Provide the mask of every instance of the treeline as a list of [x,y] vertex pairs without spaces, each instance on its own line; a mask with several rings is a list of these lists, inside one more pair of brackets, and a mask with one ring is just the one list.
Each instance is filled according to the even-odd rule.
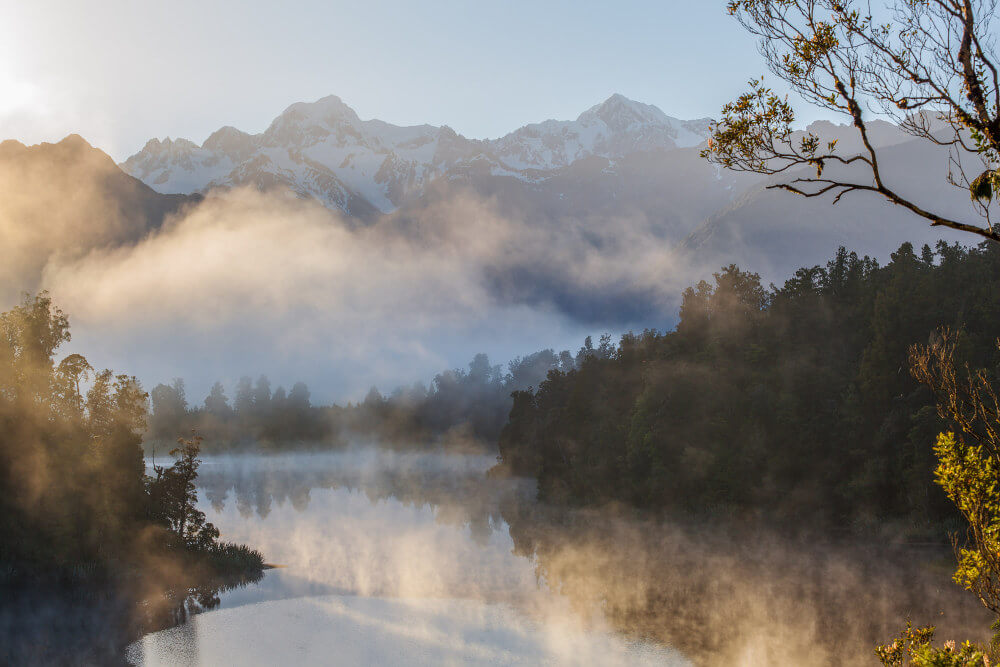
[[149,442],[171,442],[178,433],[195,432],[204,437],[206,450],[216,452],[251,448],[266,451],[319,447],[342,447],[355,440],[366,440],[397,448],[456,447],[494,447],[511,408],[511,392],[537,387],[552,369],[567,371],[575,367],[577,359],[594,352],[590,339],[576,356],[567,351],[545,350],[510,361],[505,372],[500,365],[492,365],[486,354],[477,354],[466,369],[447,370],[435,376],[429,387],[419,383],[383,395],[374,387],[361,402],[345,405],[312,405],[309,388],[301,381],[287,391],[280,386],[272,390],[268,377],[239,379],[231,401],[222,382],[216,382],[200,405],[188,403],[184,381],[176,378],[171,385],[159,384],[151,392],[152,413],[149,432]]
[[925,246],[918,256],[910,244],[903,244],[886,266],[841,248],[825,267],[802,268],[782,286],[765,288],[757,275],[731,266],[684,292],[677,330],[625,335],[609,354],[584,356],[572,370],[552,370],[536,392],[519,391],[499,441],[502,466],[516,474],[537,476],[541,498],[558,503],[589,504],[617,501],[648,509],[766,518],[791,524],[857,531],[894,524],[912,536],[954,519],[954,511],[932,479],[935,463],[932,446],[942,426],[930,392],[910,378],[906,356],[910,344],[927,342],[938,326],[962,329],[960,355],[973,366],[1000,371],[995,341],[1000,314],[1000,248],[995,244],[970,249],[940,243],[935,251]]
[[[168,571],[210,576],[259,571],[263,564],[260,554],[245,548],[218,542],[219,533],[196,508],[197,442],[183,442],[174,465],[157,467],[152,475],[146,474],[141,445],[147,414],[147,395],[134,377],[94,369],[81,354],[71,354],[55,364],[55,352],[70,339],[69,322],[44,294],[26,299],[11,311],[0,313],[0,586],[28,581],[117,580],[149,575],[152,579]],[[192,582],[176,582],[186,591]]]

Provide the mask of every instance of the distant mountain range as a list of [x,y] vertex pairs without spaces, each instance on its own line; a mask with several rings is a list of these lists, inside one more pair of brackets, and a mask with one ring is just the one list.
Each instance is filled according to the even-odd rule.
[[[11,140],[0,144],[0,241],[15,259],[0,269],[4,297],[40,285],[47,257],[81,255],[93,249],[133,244],[156,231],[170,214],[195,204],[209,191],[242,186],[283,190],[320,201],[350,227],[380,227],[380,233],[422,236],[428,245],[445,236],[433,226],[466,224],[439,214],[452,202],[474,201],[531,231],[530,238],[506,240],[488,266],[481,266],[481,279],[499,301],[551,307],[577,320],[605,325],[659,322],[671,309],[650,290],[677,292],[676,284],[689,284],[730,262],[760,272],[765,280],[781,281],[797,268],[826,261],[839,245],[884,258],[904,240],[932,244],[941,237],[972,243],[974,238],[947,233],[875,196],[855,193],[832,207],[829,198],[811,200],[768,189],[766,178],[722,170],[699,157],[711,123],[705,119],[685,121],[670,117],[657,108],[614,95],[571,121],[550,121],[525,126],[497,140],[468,140],[446,127],[399,127],[377,120],[362,120],[336,96],[290,106],[262,134],[250,135],[228,126],[215,132],[200,146],[183,139],[154,140],[120,165],[75,135],[59,143],[27,147]],[[970,216],[968,194],[947,184],[948,161],[945,149],[907,135],[892,124],[876,121],[869,134],[883,155],[885,179],[949,215]],[[662,266],[644,268],[644,286],[620,274],[588,275],[586,288],[579,274],[590,258],[608,258],[615,267],[638,255],[663,257]],[[844,155],[861,150],[854,128],[819,121],[809,127],[826,140],[837,139]]]
[[402,127],[376,120],[361,121],[354,111],[335,96],[289,106],[262,134],[251,135],[229,126],[217,130],[200,146],[185,139],[150,140],[143,149],[121,164],[122,169],[162,193],[204,192],[214,188],[251,184],[263,187],[283,185],[353,216],[365,218],[393,212],[436,179],[469,172],[512,177],[526,183],[540,183],[582,159],[596,157],[614,161],[640,152],[664,151],[695,146],[706,140],[711,120],[682,121],[668,116],[656,107],[636,102],[617,94],[582,113],[575,121],[549,121],[528,125],[496,140],[469,140],[449,128],[426,125]]

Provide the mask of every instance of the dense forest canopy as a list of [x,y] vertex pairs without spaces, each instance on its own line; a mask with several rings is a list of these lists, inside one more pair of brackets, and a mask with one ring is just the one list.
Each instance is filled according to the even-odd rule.
[[509,361],[506,372],[498,365],[492,365],[487,354],[478,353],[465,369],[450,369],[435,375],[429,387],[419,382],[384,395],[374,386],[361,402],[344,405],[312,405],[309,387],[298,381],[287,392],[281,385],[272,390],[270,380],[262,375],[255,381],[245,376],[238,381],[231,401],[222,382],[215,383],[201,405],[189,403],[183,379],[155,386],[151,392],[152,411],[149,427],[149,443],[172,442],[176,434],[195,431],[205,437],[206,451],[214,452],[253,449],[257,451],[341,447],[353,441],[369,441],[396,448],[457,447],[493,448],[509,413],[512,392],[539,386],[551,369],[570,370],[591,344],[589,340],[576,357],[567,351],[544,350]]
[[552,371],[536,392],[516,391],[510,417],[499,440],[501,461],[512,473],[537,476],[542,499],[581,504],[621,501],[643,508],[776,519],[792,526],[823,526],[843,530],[878,530],[894,524],[904,534],[943,537],[939,524],[955,520],[954,510],[933,482],[933,443],[942,426],[931,392],[910,377],[906,355],[910,344],[927,342],[937,327],[945,325],[963,330],[959,355],[973,366],[999,371],[994,327],[1000,315],[1000,250],[995,243],[972,248],[943,244],[918,251],[905,242],[885,266],[841,248],[825,267],[802,268],[781,286],[764,287],[757,275],[731,266],[684,292],[677,330],[625,335],[611,353],[587,355],[575,369]]
[[676,330],[624,335],[617,346],[605,335],[595,346],[589,338],[576,354],[546,350],[512,361],[505,372],[481,353],[465,368],[442,372],[426,387],[420,383],[384,395],[374,388],[359,404],[320,406],[311,404],[308,387],[298,382],[287,392],[264,377],[240,379],[231,400],[221,382],[213,386],[201,405],[190,405],[181,380],[153,388],[149,438],[156,443],[196,429],[215,452],[250,447],[266,451],[304,447],[341,447],[357,439],[399,447],[498,442],[503,471],[537,477],[542,499],[557,503],[592,504],[618,500],[650,510],[767,517],[794,526],[821,525],[846,532],[893,528],[916,539],[942,539],[941,524],[958,521],[954,510],[934,481],[933,443],[942,426],[932,393],[909,376],[907,352],[911,344],[929,341],[941,325],[963,330],[959,356],[976,367],[999,368],[991,324],[1000,313],[997,252],[991,245],[969,248],[941,243],[934,249],[903,244],[886,265],[840,248],[827,265],[802,268],[780,286],[764,286],[757,275],[731,266],[685,291]]
[[70,337],[68,318],[44,295],[25,297],[20,305],[0,315],[0,564],[3,582],[87,572],[96,575],[124,575],[144,571],[151,560],[218,573],[230,569],[261,568],[262,557],[248,549],[217,542],[219,533],[197,510],[193,483],[199,464],[197,442],[185,440],[176,451],[178,461],[169,467],[157,466],[152,477],[146,474],[141,445],[147,414],[147,395],[136,378],[106,370],[96,372],[83,356],[71,353],[56,364],[54,355]]
[[[146,396],[135,378],[106,371],[96,373],[82,355],[71,354],[56,365],[53,358],[58,348],[70,338],[68,319],[44,296],[35,297],[0,316],[0,423],[0,489],[0,561],[11,567],[28,568],[64,567],[79,563],[106,563],[124,558],[135,546],[134,541],[145,521],[144,465],[139,444],[146,411]],[[81,391],[82,381],[92,379],[90,390]]]

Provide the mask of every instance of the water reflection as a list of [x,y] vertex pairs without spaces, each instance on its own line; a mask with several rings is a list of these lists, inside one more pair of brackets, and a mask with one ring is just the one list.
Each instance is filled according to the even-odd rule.
[[407,507],[433,507],[436,521],[448,525],[469,527],[472,538],[483,543],[502,520],[499,508],[507,502],[530,502],[534,495],[534,480],[516,479],[492,479],[485,472],[496,463],[495,456],[398,453],[372,448],[366,448],[345,452],[296,456],[252,457],[223,457],[205,460],[200,472],[199,487],[214,511],[222,514],[231,493],[241,517],[267,519],[274,503],[282,507],[286,502],[299,512],[308,511],[313,490],[328,489],[361,493],[372,502],[391,499]]
[[0,665],[126,665],[126,647],[145,633],[185,624],[193,615],[217,608],[222,598],[261,580],[262,573],[238,578],[189,581],[179,588],[164,588],[157,582],[147,581],[135,576],[124,576],[118,580],[64,581],[26,585],[11,584],[0,586]]
[[647,643],[623,640],[608,634],[583,633],[578,626],[541,626],[508,605],[487,605],[469,600],[412,599],[335,596],[268,602],[200,616],[185,627],[162,632],[134,646],[129,659],[148,665],[215,665],[220,664],[271,665],[289,661],[298,665],[505,665],[509,664],[626,665],[683,665],[687,663],[676,653]]
[[894,634],[907,620],[938,625],[941,639],[983,636],[989,620],[973,599],[950,582],[948,551],[871,543],[796,539],[756,527],[704,522],[686,524],[639,517],[629,510],[558,510],[535,503],[532,481],[489,478],[490,457],[396,454],[365,450],[322,455],[210,459],[202,467],[202,508],[228,539],[252,544],[285,569],[269,571],[258,585],[219,593],[215,611],[195,617],[185,627],[152,634],[133,646],[131,659],[148,664],[268,663],[291,658],[303,664],[359,664],[536,663],[593,664],[680,663],[680,653],[699,664],[770,665],[871,664],[873,644]]
[[941,639],[983,636],[989,621],[974,600],[950,582],[950,552],[873,543],[796,539],[758,528],[709,523],[687,524],[646,519],[624,510],[564,510],[535,504],[532,481],[492,479],[484,473],[493,463],[492,457],[398,454],[364,450],[341,454],[211,460],[203,467],[204,500],[212,520],[234,539],[253,544],[289,569],[268,575],[261,587],[239,593],[243,602],[351,594],[383,598],[468,600],[487,605],[505,605],[542,627],[577,627],[606,637],[618,632],[675,647],[701,664],[870,664],[874,644],[895,634],[907,619],[938,625]]
[[368,450],[342,454],[206,460],[200,478],[206,512],[227,538],[254,545],[271,560],[288,568],[274,579],[292,576],[332,587],[335,591],[368,596],[435,597],[471,597],[492,602],[539,594],[533,563],[514,554],[514,545],[500,511],[506,503],[531,502],[534,486],[530,480],[493,479],[484,474],[495,459],[479,456],[431,455],[400,455]]
[[204,510],[227,538],[252,544],[284,568],[269,571],[260,585],[223,595],[218,611],[193,619],[184,633],[175,628],[146,637],[133,647],[130,659],[152,665],[194,660],[193,664],[269,664],[290,658],[301,664],[330,664],[333,650],[338,664],[686,664],[675,651],[655,644],[625,639],[608,627],[598,609],[582,615],[571,609],[564,597],[552,595],[531,560],[518,556],[500,509],[508,503],[532,502],[534,483],[525,480],[493,479],[484,474],[493,461],[492,457],[388,455],[369,451],[338,455],[211,460],[202,467]]

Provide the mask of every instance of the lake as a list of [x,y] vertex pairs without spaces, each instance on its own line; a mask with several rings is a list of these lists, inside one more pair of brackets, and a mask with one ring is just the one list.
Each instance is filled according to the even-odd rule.
[[538,575],[533,559],[519,556],[500,510],[503,503],[530,500],[534,483],[525,480],[491,479],[484,473],[496,460],[490,456],[396,454],[367,448],[340,454],[205,459],[198,478],[201,507],[227,540],[249,543],[280,567],[268,571],[258,584],[220,594],[217,607],[173,628],[149,634],[128,648],[128,661],[145,665],[271,665],[286,662],[299,665],[358,664],[365,665],[520,664],[687,665],[678,652],[656,643],[627,638],[605,624],[599,613],[580,615]]
[[785,536],[738,522],[671,522],[618,508],[565,510],[536,503],[533,480],[490,477],[494,456],[398,453],[372,447],[336,453],[206,458],[199,475],[200,506],[227,540],[250,544],[275,565],[259,583],[221,593],[209,611],[191,614],[179,625],[146,635],[128,647],[127,660],[142,665],[295,664],[427,665],[460,664],[646,665],[725,664],[737,665],[872,664],[874,646],[895,636],[907,620],[939,626],[940,639],[980,637],[989,620],[973,599],[950,582],[951,556],[946,549],[898,545],[879,539],[849,542]]

